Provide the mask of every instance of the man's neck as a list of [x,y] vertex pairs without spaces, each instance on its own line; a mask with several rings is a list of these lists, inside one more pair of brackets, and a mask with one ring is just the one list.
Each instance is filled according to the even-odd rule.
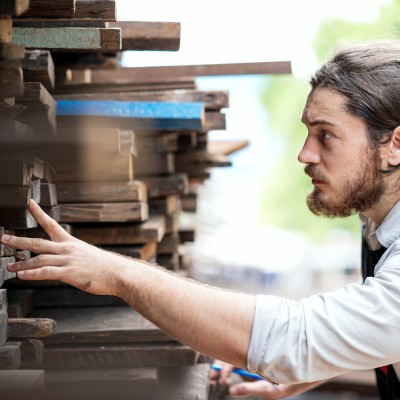
[[361,213],[364,215],[364,216],[372,220],[377,227],[379,227],[387,215],[394,206],[400,199],[399,197],[399,193],[392,193],[383,195],[381,199],[371,208]]

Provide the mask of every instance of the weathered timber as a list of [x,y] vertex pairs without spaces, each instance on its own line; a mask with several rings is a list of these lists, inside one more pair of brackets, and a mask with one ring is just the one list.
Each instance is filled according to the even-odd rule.
[[9,343],[5,342],[7,343],[0,345],[0,370],[14,370],[19,368],[21,364],[21,358],[20,343]]
[[221,167],[227,167],[232,165],[231,161],[225,156],[219,155],[211,154],[205,151],[192,151],[194,152],[182,153],[176,154],[175,159],[175,167],[177,172],[187,172],[190,176],[196,174],[198,170],[202,168]]
[[0,185],[12,185],[25,186],[31,183],[33,173],[33,169],[30,163],[25,160],[21,159],[17,159],[0,159],[0,171],[2,172],[0,175]]
[[0,61],[0,76],[1,98],[5,98],[19,96],[22,94],[24,89],[23,84],[23,76],[21,68],[18,61]]
[[205,400],[209,399],[209,389],[210,381],[209,376],[210,368],[210,364],[199,364],[195,366],[172,368],[159,368],[159,385],[157,393],[155,397],[158,400]]
[[43,365],[47,369],[68,369],[91,368],[127,368],[146,367],[177,366],[186,366],[196,364],[198,355],[194,350],[176,343],[162,343],[118,344],[110,344],[89,344],[62,346],[46,346]]
[[76,0],[30,0],[29,5],[29,9],[23,15],[24,18],[29,17],[52,18],[73,18],[75,11],[75,4]]
[[170,133],[166,133],[159,135],[137,135],[136,139],[138,154],[153,153],[157,153],[176,152],[178,149],[178,140],[179,134],[176,132],[172,132]]
[[120,134],[120,143],[121,151],[129,153],[135,156],[137,156],[137,152],[136,141],[135,133],[131,130],[119,130]]
[[130,21],[128,22],[122,21],[108,23],[108,27],[121,28],[122,32],[122,50],[149,50],[172,51],[178,51],[180,46],[181,24],[176,22],[142,22]]
[[31,0],[3,0],[0,4],[0,15],[11,15],[18,16],[27,11],[29,7],[30,1]]
[[54,334],[56,330],[56,323],[54,320],[47,318],[9,318],[8,322],[9,336],[14,339],[37,338],[43,338],[50,335]]
[[181,243],[190,242],[194,242],[195,240],[195,228],[193,227],[179,227],[179,233],[180,241]]
[[25,49],[23,45],[21,45],[13,43],[0,43],[0,60],[4,60],[13,61],[23,59],[25,55]]
[[101,19],[109,21],[116,21],[116,0],[76,0],[76,8],[74,17],[79,19],[90,18],[97,19]]
[[20,208],[21,209],[13,208],[8,209],[0,209],[0,225],[10,229],[27,229],[34,228],[38,226],[37,221],[33,218],[28,209]]
[[35,309],[32,314],[35,318],[46,316],[56,321],[57,325],[57,331],[55,334],[42,339],[46,346],[51,345],[73,344],[108,343],[164,342],[168,342],[172,340],[160,329],[143,317],[137,312],[130,307],[126,306],[118,307],[70,307]]
[[7,322],[8,320],[8,316],[6,311],[0,311],[0,346],[4,344],[6,341],[8,337],[8,326]]
[[22,62],[22,66],[25,82],[38,82],[42,83],[45,88],[49,90],[53,89],[55,84],[55,69],[53,60],[51,55],[49,51],[45,50],[26,50],[24,59]]
[[156,78],[161,78],[168,77],[170,80],[172,77],[205,76],[228,75],[263,74],[286,74],[291,73],[291,63],[288,61],[275,61],[271,62],[249,63],[218,64],[192,65],[172,66],[150,67],[121,68],[111,71],[93,71],[92,78],[92,83],[103,82],[115,82],[132,81],[140,76],[144,76]]
[[82,223],[89,222],[124,222],[143,221],[149,218],[148,203],[130,202],[118,203],[80,203],[60,204],[60,221],[69,223],[76,222]]
[[0,288],[4,282],[5,281],[13,278],[17,276],[15,272],[9,272],[7,269],[7,265],[15,262],[15,258],[13,257],[0,257]]
[[198,132],[180,132],[178,138],[178,151],[190,151],[196,148],[198,141],[197,142]]
[[54,109],[56,108],[56,102],[53,97],[45,87],[39,82],[24,82],[24,94],[16,98],[15,101],[18,104],[22,104],[27,105],[40,103],[48,106],[49,108]]
[[102,202],[106,203],[117,202],[128,202],[132,201],[143,202],[147,202],[147,189],[144,183],[140,181],[134,181],[130,182],[115,182],[75,183],[57,183],[57,190],[58,198],[60,203],[85,203]]
[[180,240],[179,236],[176,231],[175,233],[166,234],[158,246],[157,251],[157,255],[162,255],[176,253],[180,244]]
[[109,51],[118,51],[121,47],[121,33],[120,29],[114,28],[75,28],[71,27],[65,28],[31,28],[13,27],[13,41],[18,44],[22,44],[27,48],[35,49],[62,50]]
[[137,399],[153,399],[157,386],[157,377],[158,373],[156,368],[120,368],[116,369],[110,368],[102,369],[54,370],[46,371],[46,384],[47,392],[51,398],[55,398],[59,399],[61,393],[61,399],[92,400],[104,400],[112,398],[116,398],[120,400]]
[[[4,103],[0,103],[0,121],[4,121],[2,120],[8,121],[5,123],[11,123],[21,114],[25,111],[27,107],[19,105],[11,105]],[[2,123],[3,122],[0,122],[0,127]],[[0,69],[1,71],[1,66]],[[20,94],[19,92],[18,95]],[[14,96],[16,95],[15,93]]]
[[196,212],[197,208],[197,194],[193,193],[190,193],[182,197],[182,210],[188,212]]
[[7,312],[7,308],[8,302],[7,297],[7,293],[6,289],[0,289],[0,312]]
[[178,210],[176,213],[169,215],[166,216],[166,233],[168,234],[173,233],[178,231],[179,227],[179,216],[181,212],[181,210]]
[[225,114],[218,111],[207,111],[205,115],[205,123],[203,131],[207,132],[211,130],[226,130],[226,116]]
[[33,299],[34,291],[32,290],[27,289],[23,290],[8,290],[8,298],[9,302],[8,309],[8,313],[10,318],[25,318],[33,309]]
[[135,176],[142,177],[151,175],[155,175],[172,174],[175,172],[175,164],[174,159],[175,155],[172,153],[150,153],[140,154],[134,159]]
[[218,110],[229,107],[229,101],[228,92],[224,91],[209,91],[187,90],[156,90],[149,92],[147,91],[143,92],[139,91],[131,92],[126,91],[120,84],[121,90],[120,92],[113,91],[97,92],[92,93],[91,90],[92,85],[87,85],[88,93],[68,93],[55,95],[56,100],[96,100],[119,101],[146,101],[189,102],[199,102],[204,103],[205,110]]
[[168,215],[172,214],[177,211],[180,207],[179,202],[180,201],[178,196],[176,195],[168,195],[167,197],[155,199],[151,199],[149,203],[149,209],[151,214],[161,214]]
[[128,256],[129,257],[135,258],[147,261],[156,255],[157,249],[157,242],[149,242],[144,244],[135,246],[102,246],[103,249]]
[[155,198],[164,197],[172,194],[176,194],[180,195],[188,192],[188,178],[186,174],[175,174],[173,175],[158,177],[147,177],[140,179],[145,183],[148,190],[148,194],[149,198]]
[[47,183],[41,183],[40,186],[40,200],[38,204],[43,207],[50,207],[54,206],[58,204],[57,193],[57,189],[55,184]]
[[30,199],[34,199],[35,201],[39,203],[41,198],[40,185],[40,180],[37,179],[32,181],[30,185],[23,186],[9,185],[0,186],[0,208],[26,208],[28,204]]
[[46,133],[52,134],[56,132],[56,120],[55,109],[50,109],[47,105],[39,104],[33,104],[28,106],[27,106],[26,110],[18,116],[18,120],[24,123],[33,127],[35,133],[41,134]]
[[169,270],[178,271],[180,266],[179,263],[179,255],[178,253],[175,253],[171,254],[158,254],[156,258],[157,264]]
[[34,400],[42,400],[45,396],[45,372],[42,370],[0,370],[0,393],[3,399],[23,400],[28,398]]
[[133,162],[131,154],[121,153],[115,156],[105,155],[101,155],[98,157],[88,157],[85,159],[77,160],[66,162],[60,158],[58,160],[51,160],[55,170],[55,175],[54,179],[56,183],[61,182],[102,182],[106,181],[123,182],[128,182],[133,180]]
[[63,19],[59,18],[55,19],[45,18],[24,18],[18,18],[13,20],[13,26],[16,27],[46,28],[72,27],[79,28],[79,27],[83,28],[87,27],[98,28],[105,28],[109,27],[107,21],[92,19]]
[[92,226],[75,226],[73,229],[73,235],[82,240],[95,245],[116,245],[125,244],[129,245],[134,244],[138,244],[150,242],[160,242],[165,233],[165,218],[162,216],[151,216],[148,221],[140,224],[119,224],[121,225],[104,224]]
[[0,42],[3,43],[10,43],[12,39],[12,18],[8,15],[2,16],[4,15],[0,15]]
[[96,126],[111,126],[129,129],[158,130],[200,130],[205,128],[205,116],[203,103],[197,102],[137,102],[85,100],[57,100],[57,115],[61,126],[67,126],[72,127],[90,123]]
[[44,351],[44,345],[42,341],[37,339],[26,339],[21,341],[21,369],[31,369],[40,368],[43,361]]

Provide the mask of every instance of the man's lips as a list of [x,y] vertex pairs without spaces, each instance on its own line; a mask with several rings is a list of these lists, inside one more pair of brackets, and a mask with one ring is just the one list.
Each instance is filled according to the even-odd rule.
[[312,184],[315,185],[319,185],[324,184],[324,182],[314,178],[312,178]]

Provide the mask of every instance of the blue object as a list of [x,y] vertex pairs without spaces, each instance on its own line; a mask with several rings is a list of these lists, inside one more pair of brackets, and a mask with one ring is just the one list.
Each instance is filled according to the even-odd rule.
[[[234,368],[232,372],[233,372],[241,376],[249,378],[256,380],[263,380],[265,379],[259,376],[260,375],[252,374],[242,369],[236,368]],[[211,368],[217,371],[221,371],[222,367],[220,365],[216,364],[211,364]]]
[[196,130],[204,128],[204,121],[205,117],[204,108],[204,103],[200,102],[174,102],[118,101],[78,100],[57,100],[57,117],[101,117],[121,119],[129,119],[133,128],[152,129],[175,129],[179,130],[190,129]]

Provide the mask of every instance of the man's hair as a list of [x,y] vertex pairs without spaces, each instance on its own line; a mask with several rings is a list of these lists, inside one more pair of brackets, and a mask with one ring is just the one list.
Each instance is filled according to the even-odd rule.
[[[388,41],[383,41],[349,47],[338,52],[317,71],[310,81],[313,90],[319,87],[326,87],[347,96],[346,110],[352,114],[363,119],[367,124],[369,138],[374,148],[378,149],[380,145],[390,142],[392,132],[400,123],[400,42]],[[400,167],[397,166],[384,172],[389,173]]]

